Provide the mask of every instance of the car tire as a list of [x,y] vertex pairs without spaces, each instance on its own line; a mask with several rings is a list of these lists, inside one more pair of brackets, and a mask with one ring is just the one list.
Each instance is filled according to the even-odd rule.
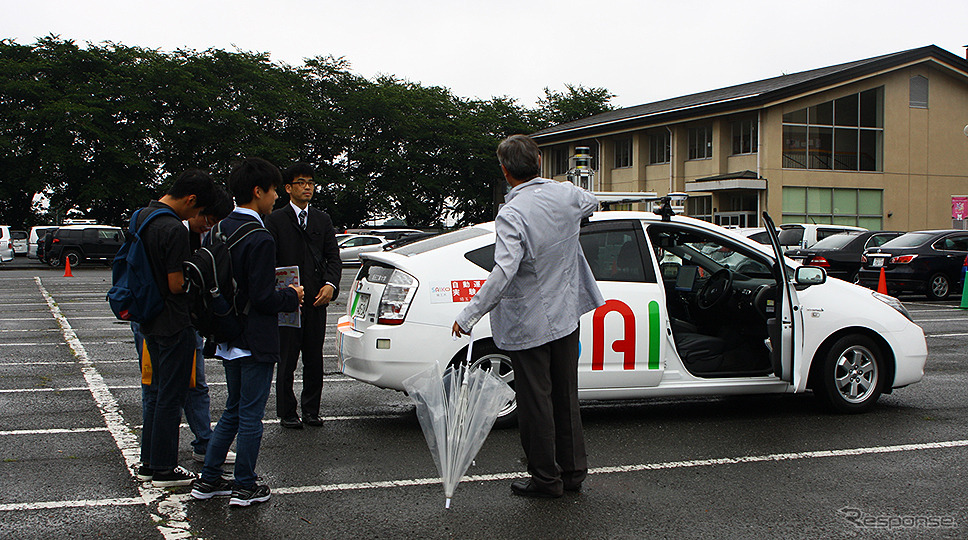
[[829,410],[840,413],[860,413],[872,408],[882,392],[885,370],[880,347],[869,337],[858,334],[851,334],[840,338],[827,348],[817,375],[819,379],[814,386],[815,394]]
[[[471,367],[480,367],[484,369],[498,369],[497,376],[514,390],[514,372],[510,357],[506,351],[500,350],[490,339],[474,343],[472,352]],[[516,399],[512,398],[500,412],[493,427],[501,429],[515,427],[517,423],[517,414]],[[451,365],[466,363],[466,353],[460,353],[456,359],[452,361]]]
[[943,273],[939,272],[931,276],[926,285],[926,295],[929,299],[940,300],[946,299],[951,294],[951,283],[949,277]]
[[79,252],[75,250],[65,250],[62,255],[61,259],[61,265],[64,265],[64,261],[68,261],[69,260],[71,268],[76,268],[81,262],[81,256]]

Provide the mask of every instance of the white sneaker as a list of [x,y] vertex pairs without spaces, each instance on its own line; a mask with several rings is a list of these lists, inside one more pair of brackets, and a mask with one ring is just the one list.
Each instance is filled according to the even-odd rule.
[[[231,465],[235,463],[236,459],[236,453],[228,450],[225,460],[223,464],[227,465]],[[204,463],[205,459],[205,454],[201,453],[193,452],[192,456],[194,461],[201,463]]]

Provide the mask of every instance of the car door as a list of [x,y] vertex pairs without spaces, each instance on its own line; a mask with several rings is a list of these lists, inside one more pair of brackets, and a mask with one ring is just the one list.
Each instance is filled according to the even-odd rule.
[[583,251],[606,303],[582,317],[580,325],[580,350],[579,369],[580,387],[584,389],[625,388],[637,388],[659,385],[665,368],[665,352],[669,345],[663,340],[666,317],[661,285],[657,279],[653,260],[640,220],[598,222],[585,225],[581,232],[580,241]]
[[[962,268],[968,255],[968,233],[957,232],[949,234],[934,244],[936,250],[944,257],[942,270],[950,277],[952,284],[957,284],[962,282]],[[959,289],[954,291],[956,295]]]
[[783,251],[772,219],[767,212],[763,212],[763,216],[776,262],[773,269],[774,275],[781,290],[781,294],[777,296],[780,304],[776,310],[777,316],[767,322],[774,372],[780,379],[792,384],[798,391],[804,387],[806,382],[797,367],[802,364],[802,349],[795,345],[802,342],[803,320],[798,297],[782,255]]

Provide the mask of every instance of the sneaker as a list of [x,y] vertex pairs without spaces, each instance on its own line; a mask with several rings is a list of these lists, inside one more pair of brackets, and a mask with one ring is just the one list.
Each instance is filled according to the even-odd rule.
[[140,464],[135,470],[135,477],[140,481],[148,481],[152,480],[154,472],[148,465],[144,464]]
[[202,500],[209,499],[216,496],[227,496],[233,494],[233,481],[218,477],[212,482],[208,482],[199,478],[192,483],[192,489],[191,494],[193,498]]
[[[223,464],[226,465],[231,465],[235,463],[236,459],[236,452],[228,451]],[[206,454],[193,451],[192,457],[194,461],[200,463],[204,463]]]
[[261,503],[269,500],[271,495],[269,487],[265,485],[256,485],[250,488],[241,488],[237,487],[232,490],[229,506],[249,506],[254,503]]
[[164,472],[154,471],[151,484],[155,487],[170,487],[189,486],[197,477],[195,474],[179,466],[171,470]]

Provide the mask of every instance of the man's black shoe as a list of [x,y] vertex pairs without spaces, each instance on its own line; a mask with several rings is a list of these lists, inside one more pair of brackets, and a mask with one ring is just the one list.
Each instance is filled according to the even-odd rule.
[[288,418],[280,418],[280,425],[285,428],[294,429],[302,429],[303,427],[302,423],[298,417],[292,417]]
[[319,427],[323,425],[323,421],[318,415],[312,414],[304,414],[303,421],[304,424],[315,427]]
[[560,498],[563,494],[546,491],[539,488],[530,480],[519,480],[511,483],[511,491],[516,495],[527,497],[542,498]]
[[566,491],[576,492],[581,491],[582,483],[578,482],[580,483],[574,484],[564,484],[563,489]]

